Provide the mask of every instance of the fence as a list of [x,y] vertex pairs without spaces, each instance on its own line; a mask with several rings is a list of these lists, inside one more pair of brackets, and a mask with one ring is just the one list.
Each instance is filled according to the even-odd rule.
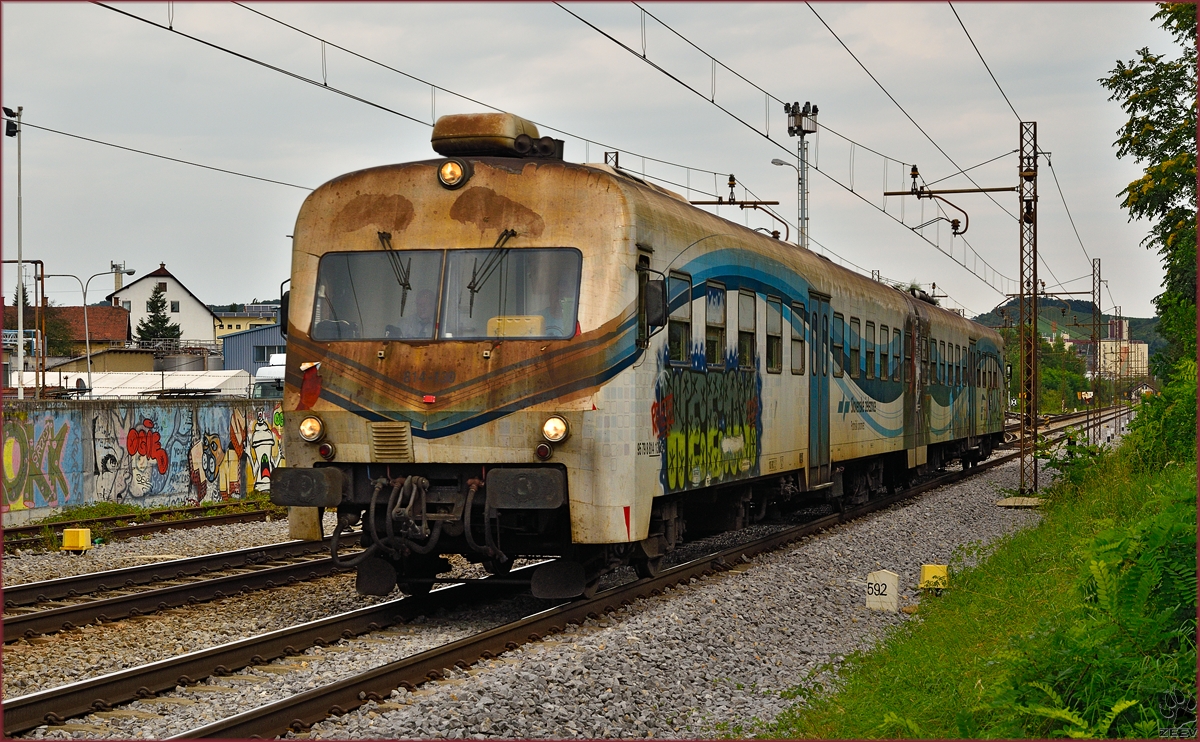
[[108,501],[147,507],[178,506],[239,499],[252,490],[269,490],[271,471],[282,464],[282,412],[278,401],[226,400],[139,400],[5,401],[3,406],[2,497],[0,512],[5,527],[50,515],[58,509]]

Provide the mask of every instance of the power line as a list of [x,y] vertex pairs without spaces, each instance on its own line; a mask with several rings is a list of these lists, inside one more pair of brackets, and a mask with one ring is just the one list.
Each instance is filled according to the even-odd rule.
[[[823,19],[812,6],[811,3],[806,2],[807,6],[847,52],[872,80],[910,121],[951,164],[962,172],[961,168],[911,116],[858,58]],[[989,194],[985,193],[987,197],[1003,211],[1015,220],[1020,221]],[[968,176],[969,181],[978,188],[981,186]]]
[[[299,80],[367,104],[425,126],[434,125],[366,99],[287,70],[138,16],[100,3],[95,4],[164,30],[174,33],[202,44]],[[494,111],[503,112],[503,109],[435,84],[354,51],[240,3],[233,3],[240,7],[327,45],[421,83]],[[544,123],[532,122],[537,125],[584,142],[615,150],[656,163],[712,175],[720,175],[715,171],[698,168],[638,153],[630,150],[583,137]],[[642,174],[647,178],[677,185],[681,185],[657,176]],[[716,195],[699,188],[690,188],[707,195]]]
[[[277,184],[308,191],[314,190],[310,187],[304,186],[248,174],[168,156],[100,140],[29,123],[28,121],[22,120],[20,125],[68,137],[127,151],[191,166],[224,173],[269,183]],[[16,119],[4,117],[6,121],[16,121]]]
[[[683,81],[647,57],[643,56],[619,40],[557,2],[556,3],[560,8],[611,41],[653,67],[672,80],[704,99],[735,120],[777,146],[791,154],[791,149],[780,143],[739,116]],[[811,167],[879,212],[908,228],[903,222],[866,199],[861,195],[829,174],[810,164]],[[998,276],[1013,284],[1014,280],[1003,275],[987,262],[974,248],[970,248],[973,254]],[[938,250],[938,252],[949,257],[956,263],[960,262],[952,255],[945,252],[939,246],[920,234],[910,229],[912,233]],[[962,262],[958,263],[998,293],[1005,294],[1003,290],[997,288]],[[959,166],[951,160],[955,167]]]
[[1092,259],[1085,248],[1066,201],[1053,166],[1051,158],[1047,155],[1047,163],[1050,169],[1069,220],[1081,249],[1090,263]]
[[1010,100],[1003,90],[974,41],[957,12],[952,3],[947,2],[979,58],[1007,104],[1019,121],[1021,120]]
[[[1019,121],[1020,117],[977,46],[952,3],[947,2],[983,65],[1007,104]],[[1053,176],[1067,215],[1079,244],[1090,264],[1091,260],[1079,234],[1053,167],[1049,153],[1041,152],[1046,156],[1046,160]],[[1050,270],[1043,260],[1043,266]]]
[[943,177],[936,180],[925,183],[926,186],[931,186],[938,183],[966,172],[981,167],[1018,152],[1020,150],[1014,149],[973,166],[967,168],[958,172]]

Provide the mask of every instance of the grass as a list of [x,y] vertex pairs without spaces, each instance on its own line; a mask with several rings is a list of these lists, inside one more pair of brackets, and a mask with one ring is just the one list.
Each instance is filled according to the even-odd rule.
[[1036,631],[1041,624],[1075,614],[1081,600],[1076,589],[1083,569],[1081,550],[1099,533],[1148,514],[1161,505],[1163,498],[1146,496],[1151,491],[1194,494],[1197,483],[1194,462],[1139,475],[1127,457],[1112,453],[1078,485],[1057,485],[1045,493],[1044,518],[1038,526],[1009,536],[997,543],[992,556],[973,568],[953,570],[949,589],[939,598],[923,598],[918,614],[921,620],[906,624],[875,650],[851,656],[833,682],[839,690],[831,692],[810,678],[785,694],[801,701],[768,725],[760,725],[753,730],[758,736],[777,738],[967,737],[1020,736],[1021,725],[1012,711],[989,707],[1006,653],[1012,653],[1013,639]]
[[181,513],[177,507],[145,508],[122,503],[98,502],[67,508],[58,513],[29,523],[35,526],[40,525],[39,536],[41,540],[39,547],[54,551],[59,548],[59,538],[54,528],[56,524],[72,523],[98,518],[126,516],[111,523],[91,524],[92,537],[104,541],[111,541],[112,529],[151,520],[164,521],[177,521],[218,514],[231,514],[251,511],[264,508],[282,514],[287,510],[269,504],[269,492],[260,492],[255,490],[241,500],[201,503],[203,510],[198,513]]

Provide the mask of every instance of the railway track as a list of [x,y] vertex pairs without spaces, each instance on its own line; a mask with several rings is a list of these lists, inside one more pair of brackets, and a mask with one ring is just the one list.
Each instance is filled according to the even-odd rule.
[[[265,589],[302,580],[314,579],[340,571],[325,554],[331,538],[319,542],[296,541],[127,568],[12,586],[4,590],[3,640],[7,643],[24,637],[55,632],[99,621],[109,621],[219,598],[247,591]],[[343,535],[343,543],[357,541],[358,533]]]
[[200,528],[216,525],[259,521],[286,515],[286,510],[264,501],[253,510],[230,513],[179,518],[180,513],[185,516],[195,513],[211,513],[214,509],[246,507],[246,503],[237,503],[224,506],[204,506],[183,508],[155,514],[159,517],[144,522],[125,525],[113,525],[137,520],[137,516],[112,516],[74,521],[5,528],[3,532],[4,549],[31,548],[45,545],[45,532],[48,527],[57,541],[61,541],[63,530],[67,528],[91,528],[103,526],[110,537],[115,540],[131,538],[152,533]]
[[[177,738],[277,736],[290,730],[299,731],[329,716],[343,714],[370,700],[383,700],[397,687],[413,688],[427,681],[441,678],[445,667],[470,665],[563,630],[565,626],[614,611],[618,606],[661,593],[663,589],[730,569],[740,561],[914,497],[929,490],[966,479],[1014,459],[1017,453],[998,456],[962,471],[947,473],[900,493],[876,499],[860,507],[825,516],[666,570],[661,575],[607,589],[593,598],[566,603],[511,623],[180,734]],[[4,732],[9,735],[95,711],[197,682],[204,677],[227,675],[246,667],[265,664],[275,659],[377,631],[432,610],[477,599],[489,593],[493,598],[525,590],[529,568],[498,578],[466,582],[422,596],[407,597],[135,668],[6,701],[4,705]],[[1116,410],[1100,420],[1101,424],[1116,417]]]

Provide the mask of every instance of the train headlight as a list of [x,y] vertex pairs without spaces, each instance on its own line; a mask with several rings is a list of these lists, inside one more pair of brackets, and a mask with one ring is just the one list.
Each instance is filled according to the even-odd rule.
[[557,443],[562,441],[568,436],[568,425],[564,418],[557,416],[552,416],[544,422],[542,429],[542,433],[545,439],[552,443]]
[[315,442],[321,439],[324,434],[324,429],[322,421],[318,418],[314,416],[304,417],[298,427],[299,433],[302,439],[309,442]]
[[438,170],[438,178],[440,183],[445,187],[452,190],[461,187],[471,176],[472,172],[470,164],[465,161],[456,159],[450,159],[441,164]]

